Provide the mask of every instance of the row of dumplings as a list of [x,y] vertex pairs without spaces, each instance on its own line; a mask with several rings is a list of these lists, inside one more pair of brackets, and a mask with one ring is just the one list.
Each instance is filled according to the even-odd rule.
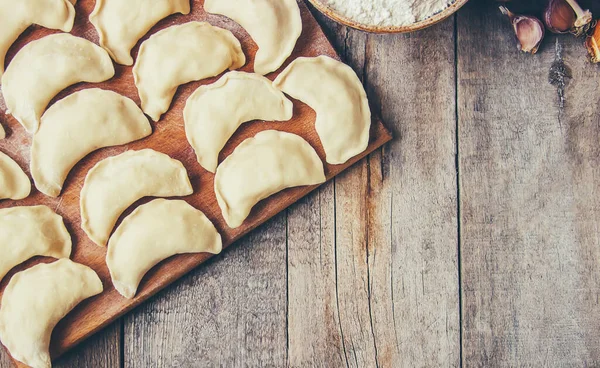
[[[298,58],[273,82],[256,74],[230,71],[215,83],[200,87],[189,97],[184,110],[185,131],[189,142],[196,153],[198,162],[208,171],[215,173],[218,163],[219,153],[238,128],[247,121],[258,120],[286,121],[292,118],[293,104],[278,88],[307,103],[317,111],[316,129],[326,154],[326,161],[331,164],[343,163],[366,149],[369,140],[370,112],[365,92],[359,80],[349,67],[325,56],[314,58]],[[152,133],[152,129],[143,113],[132,100],[114,92],[95,88],[77,91],[57,102],[47,110],[41,118],[41,127],[33,136],[31,151],[30,170],[37,189],[49,196],[56,197],[60,195],[65,180],[72,168],[89,153],[100,148],[126,144],[146,137]],[[0,157],[0,168],[13,173],[14,182],[8,181],[0,190],[4,198],[21,199],[29,195],[30,187],[15,163],[7,157]],[[327,82],[326,86],[316,84],[312,77]]]
[[[208,171],[215,172],[218,152],[242,122],[255,119],[270,120],[290,120],[292,112],[292,104],[276,87],[313,107],[317,112],[316,129],[325,151],[327,163],[340,164],[367,148],[370,123],[370,112],[364,89],[350,67],[324,56],[316,58],[298,58],[273,83],[258,74],[242,73],[229,73],[212,85],[201,87],[188,99],[184,114],[187,138],[197,153],[199,163]],[[50,196],[59,196],[65,177],[72,166],[88,153],[79,148],[79,152],[57,154],[61,135],[57,125],[71,137],[86,129],[77,124],[55,123],[65,117],[77,120],[88,118],[101,124],[113,113],[122,118],[135,114],[135,105],[121,96],[112,96],[107,91],[91,90],[72,95],[58,102],[44,113],[47,104],[56,94],[69,85],[80,81],[97,82],[111,78],[114,74],[114,68],[106,52],[89,41],[66,34],[57,34],[29,43],[17,54],[2,78],[2,89],[8,110],[26,129],[34,134],[31,156],[32,175],[39,190]],[[229,31],[201,22],[191,22],[165,29],[155,34],[141,45],[139,56],[133,71],[141,100],[142,110],[156,121],[168,110],[178,86],[191,81],[204,79],[244,65],[245,59],[239,42]],[[151,127],[137,119],[138,124],[128,131],[123,127],[121,135],[110,137],[95,136],[96,148],[122,144],[145,137],[151,133]],[[131,107],[111,109],[116,103]],[[107,131],[102,126],[93,133]],[[230,124],[217,124],[226,119]],[[45,122],[39,130],[41,119]]]
[[[296,0],[262,0],[258,1],[238,0],[204,0],[204,10],[210,13],[226,16],[241,25],[251,36],[259,48],[255,62],[255,71],[263,75],[277,70],[291,54],[302,31],[302,20]],[[190,0],[97,0],[89,19],[99,35],[99,43],[119,65],[133,65],[131,51],[138,41],[160,20],[172,14],[190,14]],[[2,77],[5,58],[9,48],[28,27],[35,24],[46,28],[69,32],[73,29],[76,12],[74,6],[77,0],[21,0],[16,3],[4,0],[0,4],[0,77]]]
[[[30,43],[19,52],[4,73],[5,58],[9,48],[26,28],[33,24],[68,32],[73,29],[75,17],[75,0],[20,0],[17,4],[7,1],[0,1],[0,75],[8,111],[31,133],[36,133],[41,115],[53,96],[61,90],[77,82],[100,82],[112,78],[114,71],[111,58],[122,65],[133,65],[132,48],[160,20],[174,13],[190,14],[190,0],[97,0],[89,19],[97,31],[101,48],[83,39],[75,39],[64,34],[47,37],[42,41]],[[239,42],[230,31],[202,22],[192,22],[158,32],[142,45],[134,70],[135,81],[139,91],[143,110],[156,122],[167,109],[178,85],[218,75],[225,69],[237,69],[245,64],[245,58]],[[263,0],[259,1],[237,0],[206,0],[203,7],[207,12],[227,16],[243,26],[258,46],[254,67],[256,73],[263,75],[277,70],[291,54],[302,31],[302,20],[296,0]],[[0,126],[0,139],[4,137],[4,131]]]

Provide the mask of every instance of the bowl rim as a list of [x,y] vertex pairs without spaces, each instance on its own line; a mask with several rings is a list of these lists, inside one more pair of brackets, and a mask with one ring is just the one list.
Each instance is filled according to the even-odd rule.
[[405,33],[417,31],[431,26],[444,20],[457,11],[469,1],[467,0],[457,0],[446,8],[439,12],[421,21],[405,26],[379,26],[363,24],[355,21],[338,13],[329,6],[324,4],[321,0],[309,0],[310,3],[322,13],[329,18],[337,22],[355,29],[367,32],[380,34]]

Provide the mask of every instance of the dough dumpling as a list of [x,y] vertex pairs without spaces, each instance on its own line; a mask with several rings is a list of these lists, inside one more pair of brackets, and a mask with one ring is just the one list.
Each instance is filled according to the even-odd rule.
[[143,111],[156,121],[168,110],[174,96],[179,85],[215,76],[228,69],[232,70],[242,67],[245,63],[245,58],[239,42],[230,31],[209,24],[205,22],[191,22],[183,24],[172,26],[158,32],[142,43],[133,71],[135,81],[141,101]]
[[60,30],[64,32],[71,32],[75,17],[74,0],[73,4],[67,0],[0,0],[0,78],[4,72],[5,58],[7,53],[12,44],[16,41],[20,34],[33,24],[36,24],[51,29]]
[[258,133],[255,137],[246,139],[217,168],[215,179],[215,193],[224,218],[230,228],[238,228],[248,216],[252,208],[260,201],[284,189],[297,186],[314,185],[322,183],[326,180],[323,164],[316,152],[302,137],[289,133],[271,130]]
[[133,65],[133,59],[130,53],[140,38],[150,31],[153,26],[162,19],[172,14],[179,13],[186,14],[190,13],[190,0],[96,0],[96,5],[89,18],[99,34],[100,44],[118,64],[127,65]]
[[112,78],[115,72],[112,61],[106,51],[88,40],[64,33],[50,35],[29,43],[18,52],[6,70],[2,78],[2,90],[7,108],[7,112],[14,116],[30,133],[35,133],[38,128],[40,118],[49,103],[60,91],[73,84],[81,82],[98,83]]
[[110,271],[113,283],[118,292],[127,298],[133,298],[137,291],[138,286],[144,275],[154,266],[163,260],[176,254],[205,252],[215,254],[221,253],[222,247],[221,237],[213,225],[203,213],[182,200],[173,200],[157,199],[139,207],[126,217],[109,240],[106,262]]
[[326,161],[330,164],[343,164],[353,157],[365,151],[368,146],[371,121],[371,114],[367,97],[363,86],[358,77],[350,67],[325,55],[313,58],[302,57],[293,61],[278,77],[274,82],[275,86],[294,98],[300,100],[308,105],[316,111],[316,129],[326,154]]
[[40,130],[34,135],[31,152],[31,171],[36,187],[43,193],[54,198],[60,194],[64,182],[68,174],[75,164],[92,152],[100,148],[126,144],[147,137],[152,131],[148,120],[133,101],[112,91],[97,89],[86,89],[74,93],[55,103],[43,116]]
[[5,139],[6,135],[6,133],[2,125],[0,123],[0,140]]
[[16,162],[4,153],[0,152],[0,200],[7,199],[19,200],[28,197],[31,191],[31,183],[28,177]]
[[167,155],[150,149],[146,149],[138,151],[128,151],[117,156],[107,158],[97,163],[87,174],[80,198],[82,228],[93,242],[104,247],[120,215],[134,202],[146,196],[161,197],[186,196],[192,194],[193,190],[185,167],[177,160],[171,158]]
[[63,318],[82,301],[103,291],[103,285],[97,274],[90,268],[67,259],[62,259],[49,264],[39,264],[16,274],[12,277],[3,294],[0,309],[0,339],[13,358],[33,368],[51,368],[51,358],[49,352],[49,345],[52,332],[57,323]]
[[292,118],[293,110],[293,103],[286,98],[282,92],[275,88],[270,80],[259,75],[241,72],[229,72],[213,84],[201,86],[188,98],[184,111],[185,126],[187,138],[196,153],[198,161],[206,170],[214,173],[217,167],[219,153],[240,125],[250,120],[286,121]]
[[69,258],[72,244],[70,235],[65,226],[61,217],[45,206],[34,206],[30,207],[16,207],[0,209],[0,281],[14,267],[35,256],[44,256],[56,258]]
[[226,16],[232,19],[243,27],[250,35],[258,46],[258,50],[255,57],[254,66],[255,72],[263,75],[277,70],[293,52],[296,43],[302,32],[302,21],[300,11],[296,0],[205,0],[204,8],[207,12]]

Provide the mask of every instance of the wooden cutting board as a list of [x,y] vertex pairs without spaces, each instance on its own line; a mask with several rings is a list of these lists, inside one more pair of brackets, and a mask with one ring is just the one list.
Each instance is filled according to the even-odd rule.
[[[313,190],[317,186],[288,189],[259,203],[242,226],[236,229],[229,229],[223,220],[213,189],[214,175],[201,168],[185,136],[182,114],[186,99],[200,85],[214,82],[217,77],[199,82],[193,82],[179,88],[169,112],[157,123],[153,124],[154,133],[148,138],[128,145],[96,151],[80,162],[71,172],[59,198],[49,198],[34,189],[31,196],[23,201],[0,201],[0,208],[44,204],[53,209],[63,217],[73,239],[72,259],[93,268],[101,278],[105,289],[103,293],[82,303],[57,325],[52,336],[51,353],[54,359],[106,326],[211,257],[207,254],[181,255],[170,258],[150,271],[140,284],[136,298],[132,300],[125,299],[113,288],[105,261],[106,249],[93,244],[80,228],[79,194],[88,170],[100,160],[133,149],[151,148],[165,153],[182,162],[188,171],[195,193],[184,199],[205,213],[221,233],[225,248]],[[276,129],[295,133],[305,138],[317,151],[323,160],[325,156],[314,127],[315,112],[305,104],[294,100],[294,118],[288,122],[251,122],[242,126],[220,154],[220,162],[242,141],[264,129]],[[231,30],[240,41],[249,62],[242,70],[252,72],[256,45],[242,28],[227,18],[206,14],[203,9],[203,0],[192,1],[192,12],[188,15],[174,15],[160,22],[149,34],[169,26],[194,20],[203,21]],[[303,23],[302,35],[293,54],[284,67],[296,57],[326,55],[340,59],[304,3],[299,0]],[[29,153],[31,138],[14,118],[1,113],[0,118],[7,131],[7,139],[0,141],[0,150],[13,158],[29,173]],[[94,86],[119,92],[140,104],[130,67],[116,65],[116,76],[108,82],[93,85],[82,84],[71,87],[61,93],[53,102],[81,89]],[[369,147],[365,152],[343,165],[325,165],[326,175],[330,179],[391,139],[391,135],[378,118],[374,118]],[[77,15],[73,34],[98,43],[96,31],[87,19],[94,6],[93,0],[81,0],[76,3]],[[17,51],[28,42],[55,32],[32,26],[12,47],[7,58],[9,62]],[[29,261],[13,270],[0,285],[0,296],[13,273],[41,262],[49,262],[53,260],[38,258]],[[119,221],[136,207],[150,199],[144,199],[130,207]],[[4,103],[0,101],[0,110],[7,111]],[[267,76],[273,80],[277,73]],[[134,49],[135,57],[139,46]]]

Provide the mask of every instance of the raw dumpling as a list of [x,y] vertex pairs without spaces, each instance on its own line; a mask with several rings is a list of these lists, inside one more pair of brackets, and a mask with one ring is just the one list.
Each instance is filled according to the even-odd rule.
[[171,158],[167,155],[150,149],[146,149],[138,151],[128,151],[117,156],[107,158],[97,163],[88,173],[80,197],[82,228],[93,242],[104,247],[120,215],[134,202],[146,196],[161,197],[184,196],[192,194],[193,190],[185,168],[180,161]]
[[326,180],[324,172],[323,164],[314,149],[304,139],[297,135],[289,133],[271,130],[258,133],[255,137],[247,139],[240,144],[231,155],[227,157],[217,169],[215,179],[215,193],[224,218],[230,228],[235,228],[240,226],[250,213],[252,207],[260,201],[286,188],[299,186],[320,184]]
[[188,98],[184,111],[185,126],[187,138],[196,153],[198,161],[206,170],[214,173],[217,167],[219,153],[240,125],[250,120],[285,121],[291,119],[293,112],[293,103],[286,98],[282,92],[275,88],[270,80],[259,75],[240,72],[229,72],[216,82],[210,85],[201,86]]
[[100,44],[112,57],[118,64],[133,65],[133,59],[130,53],[135,44],[160,20],[172,14],[179,13],[186,14],[190,13],[190,0],[96,0],[96,5],[89,18],[99,34]]
[[80,82],[99,82],[107,80],[113,77],[115,71],[111,60],[106,51],[88,40],[63,33],[50,35],[29,43],[18,52],[6,70],[2,78],[2,90],[7,108],[7,113],[11,114],[31,133],[35,133],[38,128],[40,118],[49,103],[60,91],[73,84]]
[[7,52],[12,44],[17,40],[18,36],[34,23],[47,28],[60,30],[64,32],[70,32],[73,26],[75,15],[75,10],[73,4],[67,0],[0,0],[0,78],[4,71],[5,59]]
[[371,114],[366,94],[363,85],[352,69],[348,66],[327,56],[321,56],[314,58],[301,57],[295,60],[281,73],[273,84],[289,95],[307,104],[316,111],[316,129],[326,154],[326,161],[331,164],[343,164],[353,157],[366,150],[369,142],[369,134],[371,122]]
[[103,285],[97,274],[90,268],[67,259],[62,259],[53,263],[47,264],[39,264],[16,274],[12,277],[3,294],[0,310],[0,339],[13,358],[33,368],[51,368],[51,358],[49,352],[49,345],[52,332],[57,323],[82,301],[103,291]]
[[64,182],[71,169],[88,154],[100,148],[126,144],[143,138],[151,134],[152,130],[148,120],[133,101],[114,92],[100,89],[85,89],[77,92],[55,103],[43,116],[40,130],[36,133],[33,139],[31,154],[31,171],[36,187],[43,193],[49,196],[56,197],[60,194]]
[[302,31],[302,21],[300,11],[296,0],[206,0],[204,6],[207,12],[223,15],[232,19],[243,27],[250,35],[256,43],[258,47],[254,63],[255,72],[264,75],[277,70],[291,54]]
[[158,32],[142,43],[137,60],[133,69],[134,78],[141,100],[142,110],[155,121],[159,120],[161,115],[167,111],[179,85],[215,76],[228,69],[237,69],[245,64],[245,58],[239,42],[230,31],[202,22],[191,22],[183,24],[172,26]]
[[61,217],[45,206],[34,206],[30,207],[16,207],[0,209],[0,281],[14,267],[35,256],[44,256],[56,258],[69,258],[71,251],[71,238],[65,226]]
[[151,268],[163,260],[176,254],[205,252],[215,254],[221,253],[222,247],[221,237],[213,225],[203,213],[181,200],[173,200],[157,199],[139,207],[124,219],[110,239],[106,260],[115,287],[120,294],[129,299],[134,297],[141,279]]
[[0,123],[0,140],[4,139],[6,136],[6,134],[4,129],[2,125]]
[[0,152],[0,200],[5,199],[19,200],[28,197],[31,191],[31,183],[28,177],[17,163],[4,153]]

